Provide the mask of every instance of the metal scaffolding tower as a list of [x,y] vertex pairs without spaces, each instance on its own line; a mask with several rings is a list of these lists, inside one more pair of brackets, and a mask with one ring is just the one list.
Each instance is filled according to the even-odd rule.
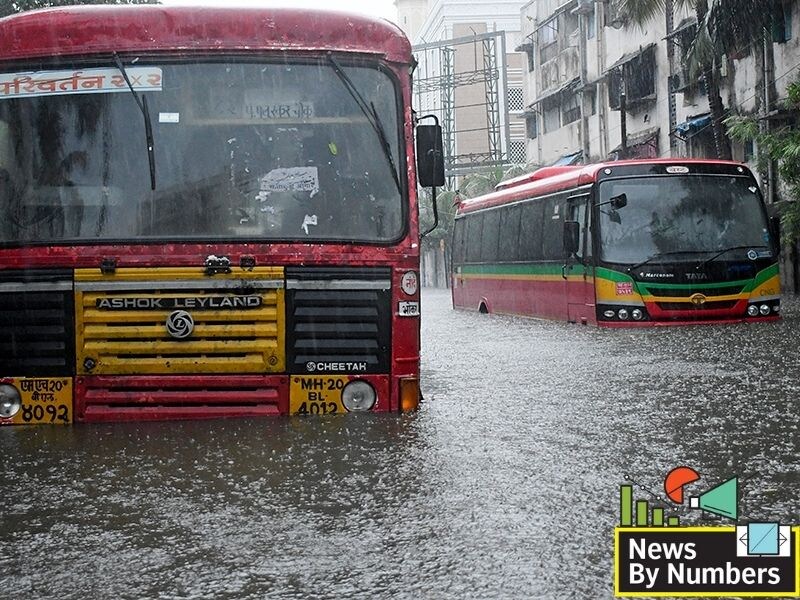
[[446,173],[448,177],[460,176],[493,168],[509,166],[507,151],[509,132],[506,90],[507,86],[507,70],[505,52],[505,32],[500,31],[413,46],[413,51],[418,63],[414,76],[414,105],[418,114],[437,114],[443,129]]

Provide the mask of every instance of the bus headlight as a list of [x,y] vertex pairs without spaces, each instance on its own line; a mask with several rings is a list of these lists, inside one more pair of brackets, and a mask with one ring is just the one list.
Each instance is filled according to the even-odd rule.
[[642,320],[643,316],[644,316],[642,310],[637,308],[631,311],[631,315],[633,319],[637,321]]
[[752,317],[758,316],[759,312],[759,311],[758,307],[754,304],[752,304],[748,306],[747,310],[747,314]]
[[21,409],[21,397],[19,392],[13,385],[2,384],[0,387],[0,418],[11,418]]
[[618,310],[617,314],[619,319],[622,320],[627,320],[629,316],[628,310],[624,308],[622,308]]
[[346,409],[354,412],[371,410],[375,404],[377,397],[375,390],[370,384],[362,380],[355,380],[346,384],[342,391],[342,402]]
[[769,305],[765,304],[763,304],[759,307],[759,311],[761,315],[765,316],[770,314],[770,309]]

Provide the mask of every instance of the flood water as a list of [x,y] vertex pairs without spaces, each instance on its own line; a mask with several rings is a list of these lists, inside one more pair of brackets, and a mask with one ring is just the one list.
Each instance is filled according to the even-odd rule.
[[[800,436],[798,428],[800,305],[786,300],[783,321],[774,324],[627,330],[605,330],[523,318],[452,311],[447,291],[427,291],[423,297],[423,368],[425,401],[418,414],[20,428],[0,430],[2,508],[0,512],[0,599],[181,598],[611,598],[613,531],[618,515],[619,484],[635,480],[635,494],[649,500],[644,488],[660,493],[664,475],[674,466],[689,465],[702,474],[700,492],[735,475],[740,478],[740,519],[800,524]],[[685,511],[680,518],[689,523],[698,516]]]

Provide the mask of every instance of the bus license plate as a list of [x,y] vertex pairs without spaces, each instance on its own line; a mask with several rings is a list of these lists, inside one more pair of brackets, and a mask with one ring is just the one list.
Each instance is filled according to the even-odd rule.
[[3,380],[15,387],[21,394],[21,408],[11,419],[0,419],[0,424],[69,424],[73,421],[72,408],[73,395],[72,388],[72,380],[68,378],[12,378]]
[[291,414],[312,415],[344,414],[346,410],[341,402],[341,390],[349,380],[349,376],[292,376],[290,386],[290,401],[289,406]]

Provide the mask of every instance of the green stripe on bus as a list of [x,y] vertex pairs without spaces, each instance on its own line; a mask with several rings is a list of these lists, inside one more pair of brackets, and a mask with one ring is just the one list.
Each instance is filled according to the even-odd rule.
[[[562,276],[562,271],[563,263],[529,264],[492,264],[462,265],[460,274],[465,275],[508,276],[551,276],[555,275]],[[586,268],[582,265],[575,263],[569,271],[569,275],[582,274]]]
[[744,291],[749,292],[751,291],[768,280],[779,275],[779,266],[777,262],[776,264],[771,265],[757,274]]

